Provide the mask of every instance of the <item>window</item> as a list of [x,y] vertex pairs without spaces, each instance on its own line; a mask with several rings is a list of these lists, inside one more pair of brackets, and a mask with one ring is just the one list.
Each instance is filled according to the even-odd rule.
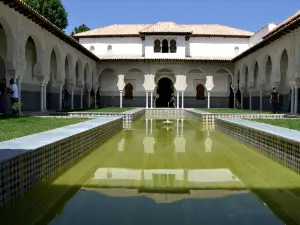
[[129,84],[126,84],[125,89],[125,94],[124,99],[133,99],[133,87],[131,83],[127,83]]
[[108,45],[107,48],[107,52],[110,53],[112,52],[112,45]]
[[161,52],[161,44],[160,40],[156,39],[154,43],[154,52],[157,53]]
[[162,42],[162,53],[168,53],[169,51],[168,40],[164,39]]
[[91,46],[90,47],[90,51],[94,51],[95,49],[93,45]]
[[234,50],[235,55],[236,57],[239,53],[239,47],[235,47]]
[[173,38],[170,42],[170,52],[172,53],[176,53],[177,48],[176,43],[176,42]]

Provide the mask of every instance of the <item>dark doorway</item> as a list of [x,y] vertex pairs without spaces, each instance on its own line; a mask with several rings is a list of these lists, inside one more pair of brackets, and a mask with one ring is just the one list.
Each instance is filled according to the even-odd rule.
[[199,100],[205,100],[205,94],[204,96],[205,88],[203,84],[198,84],[196,88],[196,99]]
[[234,95],[232,87],[232,82],[230,85],[230,89],[229,104],[229,108],[234,108]]
[[163,78],[159,80],[157,88],[157,93],[159,96],[159,97],[156,101],[156,107],[168,107],[168,102],[170,102],[173,92],[173,82],[168,78]]
[[128,83],[125,87],[125,94],[124,99],[133,99],[133,87],[131,83]]

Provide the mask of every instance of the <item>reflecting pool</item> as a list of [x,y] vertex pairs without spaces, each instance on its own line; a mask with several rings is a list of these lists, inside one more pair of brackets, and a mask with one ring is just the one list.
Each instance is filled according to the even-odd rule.
[[50,184],[36,189],[27,195],[7,211],[10,221],[6,220],[6,224],[14,220],[10,214],[17,211],[16,215],[22,217],[22,224],[33,224],[38,221],[42,224],[60,225],[67,224],[79,225],[84,224],[118,224],[135,225],[170,224],[174,225],[215,224],[296,224],[300,219],[298,206],[300,202],[300,176],[256,151],[209,127],[203,126],[200,122],[193,120],[173,120],[173,124],[164,124],[162,120],[149,120],[142,119],[135,122],[129,127],[108,140],[83,159],[77,163]]

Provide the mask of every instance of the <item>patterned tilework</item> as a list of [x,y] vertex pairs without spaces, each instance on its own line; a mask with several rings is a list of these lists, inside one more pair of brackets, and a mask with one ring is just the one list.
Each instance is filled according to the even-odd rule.
[[221,131],[244,143],[257,150],[262,154],[268,157],[297,172],[300,172],[300,131],[297,131],[279,127],[240,119],[216,119],[215,125],[217,130]]
[[[28,190],[33,186],[42,182],[46,182],[58,175],[59,173],[76,160],[80,158],[90,151],[96,146],[122,129],[122,118],[116,118],[114,119],[98,119],[73,125],[42,133],[28,136],[1,143],[0,152],[0,207],[9,202]],[[55,138],[52,137],[56,130],[58,134]],[[34,144],[31,140],[37,138]],[[73,133],[77,127],[77,134]],[[82,123],[83,128],[79,129]],[[22,150],[20,146],[25,146]],[[14,152],[12,155],[8,152]]]
[[203,123],[214,123],[216,118],[234,118],[253,119],[261,118],[264,119],[279,119],[284,118],[285,115],[283,114],[240,114],[232,113],[234,114],[226,113],[221,114],[213,113],[207,113],[199,110],[191,109],[187,109],[186,111],[188,117],[199,120],[202,120]]
[[123,119],[123,124],[125,129],[129,122],[132,122],[144,115],[144,109],[142,108],[137,108],[135,109],[120,113],[108,112],[69,112],[67,115],[71,117],[86,117],[90,118],[107,117],[122,117]]
[[166,118],[173,119],[184,119],[185,117],[185,109],[167,108],[154,108],[152,109],[145,109],[145,117],[148,119],[168,119]]

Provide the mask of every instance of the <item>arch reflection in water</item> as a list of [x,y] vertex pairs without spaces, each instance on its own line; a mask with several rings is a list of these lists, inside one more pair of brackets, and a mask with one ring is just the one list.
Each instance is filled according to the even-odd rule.
[[[186,144],[186,139],[184,138],[183,131],[184,121],[182,118],[181,121],[180,119],[181,123],[179,123],[179,119],[177,119],[177,121],[176,125],[177,129],[176,136],[174,142],[175,147],[175,151],[180,153],[181,152],[185,152]],[[179,127],[181,127],[181,132],[179,135]]]
[[182,188],[190,190],[191,189],[197,189],[216,188],[220,189],[233,188],[245,188],[245,187],[241,180],[228,169],[197,169],[193,170],[175,169],[152,169],[146,170],[122,168],[98,168],[94,174],[94,177],[89,180],[84,186],[89,187],[89,186],[96,187],[119,187],[126,188],[149,189],[178,189]]

